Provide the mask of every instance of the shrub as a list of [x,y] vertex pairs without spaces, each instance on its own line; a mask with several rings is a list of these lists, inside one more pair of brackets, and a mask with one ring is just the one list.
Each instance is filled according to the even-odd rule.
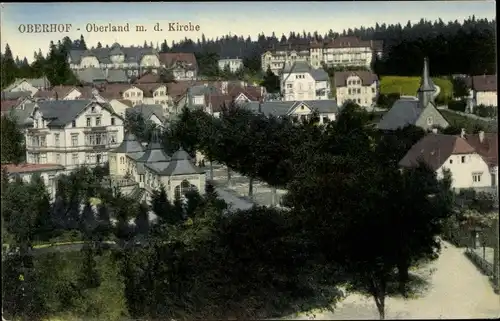
[[473,113],[478,116],[483,117],[492,118],[497,116],[497,110],[496,108],[483,105],[478,105],[473,109]]
[[461,112],[465,112],[467,103],[463,100],[456,101],[452,100],[451,100],[449,101],[448,102],[448,108],[451,110],[459,111]]

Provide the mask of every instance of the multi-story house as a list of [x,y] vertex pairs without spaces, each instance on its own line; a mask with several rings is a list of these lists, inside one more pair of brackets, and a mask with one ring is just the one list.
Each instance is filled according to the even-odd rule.
[[266,72],[268,68],[275,74],[279,75],[285,66],[291,65],[295,62],[310,62],[310,49],[308,44],[298,43],[300,44],[280,44],[275,46],[262,54],[261,61],[262,70]]
[[287,65],[280,74],[280,83],[282,90],[282,95],[285,101],[319,100],[328,99],[331,91],[329,76],[323,69],[313,69],[307,62],[297,61],[291,65]]
[[443,171],[446,169],[450,170],[452,177],[452,188],[457,190],[473,188],[478,191],[491,192],[496,193],[495,187],[498,182],[498,135],[495,133],[488,134],[480,131],[479,134],[467,135],[463,129],[461,135],[447,135],[435,133],[431,133],[425,136],[412,147],[400,162],[400,166],[407,167],[417,166],[419,161],[423,161],[433,169],[435,170],[439,178],[443,178]]
[[109,150],[118,146],[123,139],[123,119],[104,104],[100,103],[95,100],[51,100],[47,101],[38,101],[31,115],[32,125],[25,130],[26,140],[26,159],[29,164],[58,164],[64,166],[67,170],[71,170],[81,165],[93,166],[107,162]]
[[68,62],[72,70],[78,70],[90,68],[99,68],[103,70],[110,69],[116,69],[125,70],[129,77],[137,77],[148,71],[153,72],[157,72],[160,66],[160,62],[158,53],[154,48],[144,47],[146,48],[136,47],[125,47],[115,42],[111,47],[103,48],[95,48],[88,50],[70,50],[68,57]]
[[334,80],[336,91],[336,98],[339,105],[343,105],[346,101],[352,101],[363,107],[370,107],[375,103],[378,96],[378,78],[376,74],[368,71],[346,71],[342,72],[335,72]]
[[473,101],[474,105],[480,105],[496,107],[498,105],[497,98],[497,75],[477,75],[470,77],[466,78],[466,82],[469,88],[471,89],[469,98]]
[[51,89],[47,90],[41,90],[37,92],[33,97],[37,100],[67,100],[84,99],[88,99],[92,98],[92,87],[85,87],[67,86],[59,85],[61,86],[56,86]]
[[129,79],[125,70],[115,69],[110,69],[90,68],[79,70],[75,71],[75,74],[80,83],[86,85],[96,85],[108,83],[129,83],[130,79]]
[[269,67],[277,75],[286,63],[292,63],[295,61],[306,61],[310,63],[313,68],[321,68],[324,63],[330,67],[359,67],[370,68],[375,55],[381,58],[383,43],[380,41],[364,41],[354,37],[341,37],[324,42],[312,42],[307,44],[291,45],[280,44],[278,49],[277,47],[265,52],[262,56],[262,68],[265,72]]
[[159,60],[162,66],[166,69],[172,72],[175,80],[196,80],[198,73],[198,66],[196,58],[193,53],[161,53],[159,56]]
[[228,58],[220,59],[218,62],[218,66],[220,70],[225,70],[227,67],[231,73],[235,73],[243,68],[243,59],[237,57],[235,58]]

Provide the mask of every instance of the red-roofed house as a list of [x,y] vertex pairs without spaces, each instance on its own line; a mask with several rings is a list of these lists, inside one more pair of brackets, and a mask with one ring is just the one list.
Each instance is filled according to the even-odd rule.
[[468,135],[463,131],[461,135],[448,135],[432,133],[425,136],[411,148],[400,162],[399,165],[403,167],[412,167],[417,165],[420,160],[424,162],[437,172],[438,178],[442,178],[444,169],[450,169],[452,176],[452,187],[456,189],[462,189],[473,188],[479,190],[492,190],[497,185],[498,179],[498,138],[496,133],[486,134],[483,132],[473,135]]
[[198,67],[196,58],[193,53],[160,53],[159,58],[160,64],[164,67],[172,71],[173,75],[176,80],[192,80],[196,79],[198,71]]
[[471,88],[470,97],[475,99],[476,105],[493,106],[497,106],[497,75],[478,75],[467,78],[466,82],[470,89]]

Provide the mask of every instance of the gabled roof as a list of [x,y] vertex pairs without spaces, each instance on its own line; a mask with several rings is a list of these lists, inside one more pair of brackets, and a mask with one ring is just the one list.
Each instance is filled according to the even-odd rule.
[[483,92],[496,92],[497,90],[497,75],[475,75],[477,76],[467,77],[466,80],[466,84],[471,88],[476,91]]
[[403,128],[408,125],[414,125],[418,119],[420,115],[424,109],[419,107],[419,100],[412,98],[403,98],[396,101],[388,112],[384,114],[377,126],[379,129],[386,130],[395,130],[399,128]]
[[190,67],[193,69],[197,69],[198,67],[196,58],[194,54],[192,53],[160,53],[159,56],[160,63],[168,67],[172,67],[173,66],[177,63],[181,63],[186,65],[186,67]]
[[0,99],[3,100],[15,100],[21,98],[31,97],[32,93],[28,91],[3,91],[2,90]]
[[118,44],[114,44],[111,48],[95,48],[88,50],[72,50],[69,52],[69,56],[71,59],[71,63],[80,64],[82,57],[92,56],[96,57],[100,63],[111,64],[111,58],[112,54],[123,54],[125,59],[125,63],[139,63],[144,55],[157,55],[155,48],[127,47],[122,47]]
[[314,80],[317,81],[325,81],[329,80],[329,76],[328,75],[322,68],[318,69],[316,69],[312,68],[310,64],[306,62],[302,61],[297,61],[290,65],[286,65],[283,69],[283,74],[304,73],[309,73]]
[[[487,162],[489,166],[498,166],[498,133],[478,133],[476,134],[467,134],[465,137],[466,140],[486,162]],[[482,135],[482,142],[481,139],[481,134]]]
[[51,87],[50,81],[44,76],[45,77],[35,78],[20,78],[16,79],[13,83],[4,89],[5,91],[9,91],[13,89],[23,82],[25,81],[34,87],[39,88]]
[[140,77],[133,83],[138,84],[155,83],[159,83],[160,81],[160,75],[151,73],[147,73]]
[[125,110],[127,114],[132,113],[137,113],[141,114],[144,119],[146,121],[150,119],[153,114],[161,120],[163,122],[165,119],[163,115],[163,109],[162,105],[148,104],[140,104],[129,108]]
[[335,86],[338,87],[343,87],[347,86],[347,79],[352,76],[358,76],[361,80],[363,86],[367,86],[371,85],[375,82],[378,81],[378,76],[375,74],[371,72],[363,70],[358,70],[360,71],[343,71],[335,72],[334,76]]
[[64,126],[76,119],[79,114],[88,106],[94,101],[88,100],[50,100],[48,101],[40,101],[36,103],[39,109],[42,114],[43,118],[49,120],[47,127],[59,127]]
[[476,153],[475,149],[463,138],[459,136],[451,135],[437,134],[431,133],[424,137],[414,145],[411,148],[400,162],[399,165],[405,167],[410,167],[418,165],[418,161],[422,160],[434,170],[439,169],[444,163],[450,155],[461,154],[469,154]]
[[[335,100],[307,100],[305,101],[268,101],[262,102],[260,109],[263,114],[269,116],[286,116],[290,114],[296,107],[302,104],[306,106],[311,110],[317,110],[320,114],[331,113],[338,113],[339,109],[337,104]],[[245,103],[241,103],[241,107],[250,110],[254,112],[258,112],[259,108],[259,102],[249,102]]]
[[143,152],[144,150],[143,146],[141,144],[137,139],[135,135],[130,132],[126,132],[123,140],[119,147],[112,151],[115,153],[134,153]]

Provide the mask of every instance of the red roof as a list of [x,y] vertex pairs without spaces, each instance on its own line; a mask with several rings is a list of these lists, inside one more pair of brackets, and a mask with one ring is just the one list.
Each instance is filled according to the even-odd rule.
[[471,145],[482,158],[487,162],[489,166],[498,166],[498,133],[479,133],[477,134],[467,134],[466,137],[467,142]]
[[178,62],[180,63],[184,63],[188,66],[190,66],[194,68],[197,68],[197,61],[195,55],[192,53],[160,53],[159,55],[159,59],[161,63],[168,67],[170,67],[176,63]]
[[16,100],[3,100],[0,102],[1,110],[2,115],[3,113],[8,111],[15,107],[18,103],[19,102],[16,98]]
[[61,165],[57,164],[33,164],[25,163],[23,164],[17,164],[19,165],[11,164],[2,164],[1,166],[2,170],[4,169],[10,174],[19,173],[38,172],[58,170],[62,170],[65,168]]
[[159,83],[160,81],[160,77],[158,74],[148,73],[139,78],[135,81],[136,84],[140,84],[155,83]]

